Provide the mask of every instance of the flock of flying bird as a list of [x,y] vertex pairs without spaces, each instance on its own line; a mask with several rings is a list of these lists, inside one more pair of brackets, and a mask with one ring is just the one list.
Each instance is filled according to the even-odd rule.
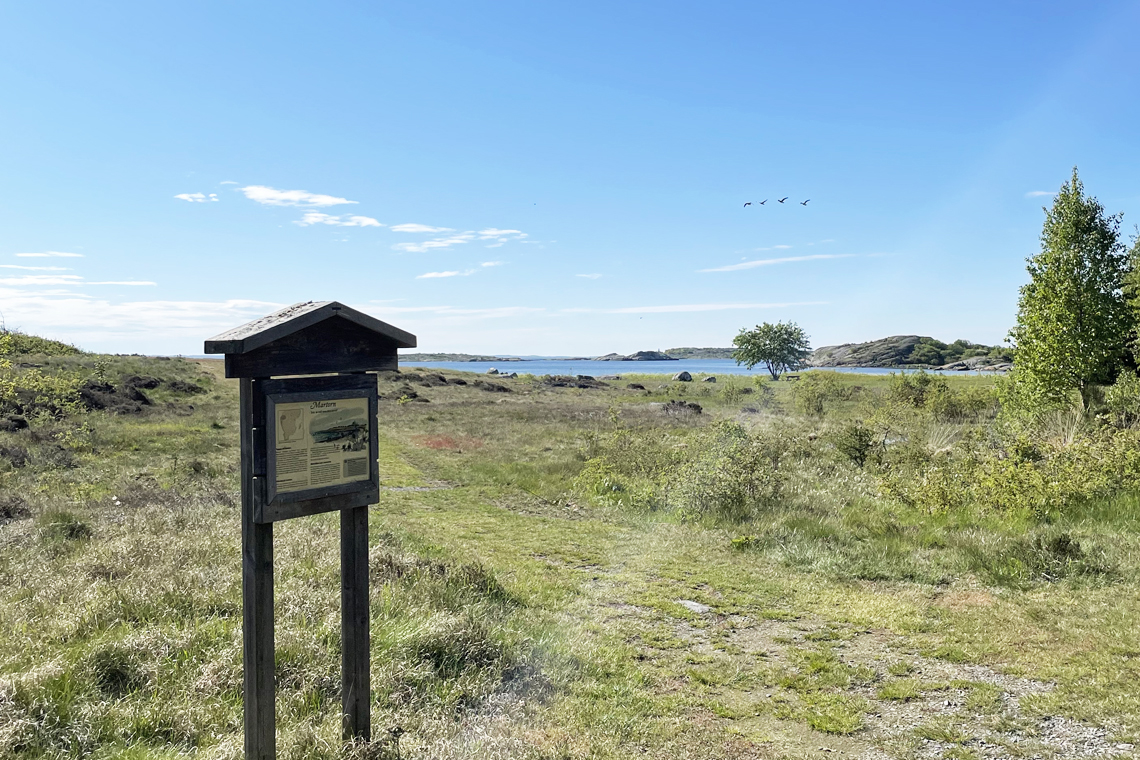
[[[788,201],[789,196],[784,196],[786,197],[777,200],[777,202],[783,204],[787,199]],[[800,205],[806,206],[811,199],[808,199],[801,202],[800,201]],[[744,207],[747,207],[753,205],[752,201],[744,203]],[[758,203],[757,205],[762,205],[766,204],[768,199],[766,199]]]

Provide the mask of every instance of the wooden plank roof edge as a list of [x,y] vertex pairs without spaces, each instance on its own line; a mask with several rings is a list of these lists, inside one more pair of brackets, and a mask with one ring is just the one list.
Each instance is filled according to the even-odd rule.
[[334,317],[343,318],[395,341],[399,348],[412,348],[417,346],[416,336],[362,312],[335,301],[309,301],[295,304],[219,334],[205,341],[204,354],[239,354],[246,353],[305,328]]

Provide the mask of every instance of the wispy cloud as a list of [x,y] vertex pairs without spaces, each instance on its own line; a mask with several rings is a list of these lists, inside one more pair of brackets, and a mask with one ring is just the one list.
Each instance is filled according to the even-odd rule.
[[429,233],[450,232],[453,228],[437,227],[415,223],[404,223],[395,225],[390,228],[393,232],[415,233]]
[[736,310],[783,308],[801,306],[823,305],[828,302],[814,301],[812,302],[760,303],[689,304],[628,307],[610,309],[572,308],[563,309],[563,313],[593,313],[616,314],[661,313],[679,313]]
[[382,317],[386,315],[401,315],[424,314],[446,317],[471,319],[490,318],[502,318],[532,315],[543,313],[548,310],[540,307],[506,306],[482,308],[459,308],[451,306],[415,306],[411,307],[375,307],[368,310]]
[[493,241],[485,247],[492,248],[502,247],[506,242],[515,241],[520,241],[527,237],[527,234],[517,230],[509,229],[487,228],[477,233],[480,240],[485,241]]
[[587,274],[576,274],[575,277],[591,279],[598,279],[602,277],[602,275],[598,273],[591,273]]
[[155,286],[156,282],[146,281],[86,281],[81,275],[72,275],[55,274],[51,275],[25,275],[14,277],[0,278],[0,285],[5,285],[13,287],[40,287],[52,285],[64,285],[76,287],[90,285],[118,285],[141,286]]
[[384,225],[373,218],[354,215],[330,215],[320,212],[306,212],[301,219],[293,223],[302,226],[307,226],[318,224],[347,227],[383,227]]
[[1036,190],[1034,191],[1030,191],[1025,194],[1025,198],[1033,198],[1051,196],[1055,195],[1055,192],[1051,191]]
[[720,267],[697,270],[701,272],[726,272],[737,271],[779,264],[814,260],[837,259],[854,257],[856,254],[817,254],[811,255],[746,261],[735,264]]
[[235,181],[225,180],[227,181],[222,181],[218,184],[223,185],[237,185],[241,183]]
[[218,201],[217,195],[213,193],[209,194],[208,196],[202,193],[182,193],[174,196],[174,198],[190,202],[196,202],[200,203],[205,202],[214,202]]
[[66,267],[50,266],[34,266],[12,265],[0,265],[0,268],[7,269],[25,270],[32,271],[67,271],[71,268]]
[[416,276],[416,279],[421,279],[444,278],[459,276],[468,276],[474,274],[476,270],[474,269],[469,269],[464,271],[453,271],[431,272],[426,273]]
[[393,249],[406,252],[418,253],[436,249],[444,249],[456,245],[467,243],[474,238],[474,233],[466,232],[442,238],[433,239],[416,243],[400,243],[393,246]]
[[281,308],[284,304],[242,300],[215,302],[189,301],[131,301],[117,303],[59,289],[26,290],[5,288],[0,284],[0,297],[9,325],[17,325],[26,331],[48,335],[80,344],[103,341],[118,341],[119,350],[170,350],[172,340],[200,349],[202,336],[208,336]]
[[83,254],[53,251],[47,251],[43,252],[34,252],[16,253],[15,257],[38,258],[48,258],[52,257],[65,258],[78,258],[83,257]]
[[507,262],[501,261],[488,261],[483,263],[482,261],[481,266],[485,268],[488,267],[495,267],[504,265]]
[[784,250],[791,249],[793,246],[785,244],[773,245],[775,246],[764,247],[753,249],[757,251],[778,250]]
[[347,204],[355,204],[358,202],[329,195],[311,193],[301,190],[279,190],[271,187],[254,185],[240,188],[247,198],[264,205],[281,206],[322,207]]
[[80,275],[24,275],[15,277],[0,278],[0,285],[5,285],[19,287],[26,287],[31,286],[40,287],[48,285],[77,285],[82,283],[83,279]]

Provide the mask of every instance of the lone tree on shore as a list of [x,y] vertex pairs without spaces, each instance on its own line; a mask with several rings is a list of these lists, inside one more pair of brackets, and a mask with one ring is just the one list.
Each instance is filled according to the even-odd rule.
[[1084,408],[1089,408],[1094,386],[1112,383],[1126,361],[1136,322],[1124,291],[1129,259],[1119,237],[1120,215],[1108,215],[1095,197],[1086,196],[1075,167],[1070,181],[1063,184],[1047,213],[1041,236],[1041,251],[1027,260],[1031,281],[1021,288],[1017,324],[1009,335],[1015,346],[1014,381],[1018,396],[1033,410],[1071,403],[1074,393],[1079,394]]
[[780,322],[773,324],[765,322],[751,330],[742,329],[733,340],[734,349],[732,355],[736,362],[750,369],[759,364],[764,364],[774,380],[778,380],[781,373],[800,368],[811,351],[808,338],[803,329],[793,322]]

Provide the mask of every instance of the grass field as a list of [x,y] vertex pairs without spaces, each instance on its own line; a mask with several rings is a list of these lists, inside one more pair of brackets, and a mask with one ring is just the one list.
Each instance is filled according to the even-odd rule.
[[[1132,757],[1140,728],[1140,537],[1131,430],[1101,435],[1090,421],[1050,420],[1034,430],[1034,454],[995,439],[990,378],[953,377],[927,403],[906,405],[889,377],[826,375],[824,381],[681,383],[636,374],[591,386],[410,371],[380,379],[382,499],[371,511],[373,746],[344,748],[339,739],[338,522],[331,514],[281,523],[276,532],[279,751],[283,757],[467,758],[1033,758]],[[0,758],[241,756],[241,634],[236,383],[222,379],[220,363],[83,356],[45,360],[44,372],[159,377],[141,410],[42,415],[28,428],[0,435]],[[967,466],[966,451],[1001,451]],[[1088,476],[1093,459],[1110,474]]]

